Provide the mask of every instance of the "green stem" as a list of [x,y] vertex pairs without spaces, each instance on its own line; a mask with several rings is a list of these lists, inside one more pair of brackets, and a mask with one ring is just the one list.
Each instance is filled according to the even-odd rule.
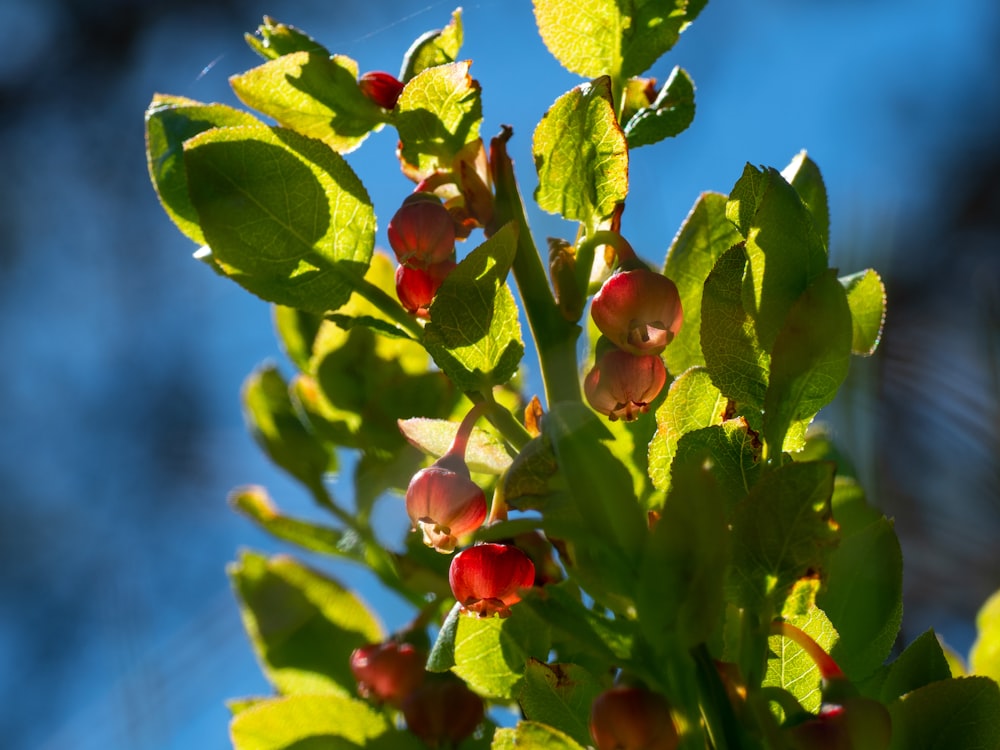
[[738,720],[734,712],[731,701],[714,663],[705,645],[701,644],[691,651],[697,666],[697,675],[701,700],[701,710],[708,734],[716,750],[737,750],[743,746]]
[[495,401],[491,392],[487,391],[485,394],[477,392],[466,392],[467,397],[478,405],[483,403],[484,409],[483,413],[486,417],[516,451],[520,451],[529,440],[533,437],[508,409]]
[[413,336],[418,341],[422,341],[423,335],[423,326],[414,318],[409,315],[393,297],[366,279],[362,278],[353,280],[355,291],[390,319]]
[[494,218],[490,228],[495,230],[513,220],[518,229],[518,245],[512,269],[524,307],[529,326],[537,347],[546,399],[549,408],[561,401],[581,401],[582,397],[576,351],[576,343],[581,330],[578,325],[565,319],[560,312],[550,288],[540,255],[534,243],[514,174],[513,165],[506,150],[506,143],[513,131],[506,126],[500,135],[491,141],[490,159],[496,193]]

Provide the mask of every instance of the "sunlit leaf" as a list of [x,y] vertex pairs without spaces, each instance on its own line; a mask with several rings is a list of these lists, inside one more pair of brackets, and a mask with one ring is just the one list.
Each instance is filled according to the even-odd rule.
[[793,186],[812,216],[816,230],[823,242],[824,247],[829,247],[830,239],[828,198],[824,181],[818,167],[805,151],[800,151],[791,161],[781,173],[782,177]]
[[[448,420],[438,420],[419,417],[399,421],[399,428],[410,443],[427,454],[436,457],[441,457],[449,450],[460,423]],[[473,428],[466,448],[465,459],[467,464],[472,472],[500,475],[510,466],[512,460],[502,441],[493,434],[478,428]]]
[[330,53],[317,41],[296,27],[278,22],[269,16],[264,16],[264,22],[258,28],[256,34],[245,34],[245,39],[249,46],[262,57],[267,60],[302,51],[319,53],[329,57]]
[[648,107],[641,109],[626,122],[624,130],[630,149],[653,144],[682,132],[692,123],[695,113],[695,87],[687,72],[675,66],[657,97]]
[[[768,640],[769,653],[764,685],[781,687],[789,691],[807,711],[816,712],[821,704],[821,676],[813,659],[799,646],[790,639],[779,635],[771,635]],[[827,653],[838,641],[838,633],[821,609],[813,607],[803,615],[786,615],[783,619],[810,635]]]
[[271,500],[266,491],[260,487],[242,487],[232,493],[229,500],[234,509],[250,519],[266,531],[277,538],[290,542],[310,551],[340,556],[345,554],[344,543],[344,534],[341,530],[293,518],[281,513]]
[[454,641],[454,664],[452,671],[467,682],[472,689],[483,696],[499,699],[516,698],[529,658],[545,659],[551,643],[547,626],[529,610],[516,605],[508,618],[495,617],[483,618],[467,615],[459,616]]
[[584,746],[590,743],[589,722],[591,703],[605,686],[590,673],[578,665],[565,663],[549,664],[532,659],[528,662],[519,696],[519,703],[527,720],[543,721],[552,727],[563,732]]
[[460,7],[452,13],[451,21],[442,29],[428,32],[420,36],[406,52],[401,69],[400,80],[405,83],[426,69],[456,61],[463,41],[463,30]]
[[886,314],[886,291],[879,274],[870,268],[864,271],[839,279],[846,291],[852,318],[853,335],[852,342],[852,353],[863,356],[872,356],[880,341]]
[[1000,592],[996,592],[986,601],[979,611],[976,618],[977,636],[970,653],[969,664],[971,672],[1000,680]]
[[329,750],[348,750],[362,746],[390,731],[390,726],[385,716],[361,700],[344,696],[328,695],[294,695],[262,701],[238,713],[230,723],[230,736],[235,750],[304,750],[310,748]]

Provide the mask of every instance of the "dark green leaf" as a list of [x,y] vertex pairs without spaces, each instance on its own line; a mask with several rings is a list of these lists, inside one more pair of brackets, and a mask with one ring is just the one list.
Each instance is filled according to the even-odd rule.
[[624,130],[630,149],[653,144],[670,137],[674,137],[689,127],[695,115],[695,88],[687,72],[679,67],[675,66],[659,94],[649,107],[641,109],[626,123]]
[[743,292],[746,309],[754,319],[758,336],[763,350],[770,350],[789,310],[807,288],[827,267],[826,248],[815,227],[811,214],[794,188],[773,167],[761,172],[747,164],[743,175],[733,188],[727,207],[727,214],[746,239],[745,248],[749,266]]
[[768,382],[769,356],[759,343],[754,322],[743,306],[741,290],[747,263],[742,244],[731,248],[721,255],[705,282],[701,313],[701,348],[712,381],[724,396],[735,401],[740,408],[753,407],[760,409],[763,405]]
[[482,114],[479,84],[469,76],[470,61],[445,64],[423,70],[407,82],[394,110],[395,121],[400,141],[399,154],[406,174],[417,181],[439,170],[451,171],[455,157],[466,144],[475,141],[479,136]]
[[433,672],[446,672],[455,665],[455,641],[458,630],[459,621],[464,615],[461,604],[456,602],[449,612],[438,633],[435,642],[427,659],[426,670]]
[[853,329],[852,353],[862,356],[869,356],[874,353],[880,341],[885,320],[886,308],[886,290],[880,277],[872,268],[840,279],[840,283],[844,286],[851,312]]
[[889,666],[889,671],[882,685],[880,700],[887,704],[903,695],[933,682],[950,678],[951,672],[947,659],[933,630],[928,630],[911,643]]
[[774,344],[771,354],[770,378],[764,401],[764,440],[772,451],[779,451],[792,422],[809,419],[832,400],[848,373],[851,347],[851,315],[844,290],[836,278],[834,269],[829,270],[814,281],[791,308]]
[[805,151],[800,151],[782,172],[782,177],[794,187],[811,214],[817,233],[822,240],[824,247],[828,248],[830,243],[829,212],[826,187],[818,167]]
[[840,641],[832,655],[849,677],[860,680],[875,670],[888,656],[899,630],[902,614],[902,553],[891,522],[882,517],[877,521],[852,534],[845,534],[827,564],[827,584],[817,597],[817,603],[827,614],[840,634]]
[[261,126],[213,129],[197,136],[185,143],[185,161],[193,200],[204,236],[223,272],[252,292],[271,302],[318,312],[336,309],[346,302],[356,281],[368,267],[374,243],[375,220],[369,197],[356,175],[342,158],[320,142],[286,130]]
[[524,445],[513,460],[511,466],[501,479],[504,499],[516,510],[540,509],[538,503],[544,503],[554,490],[550,483],[559,469],[549,440],[543,434],[534,438]]
[[274,364],[265,364],[249,375],[244,382],[242,392],[244,417],[250,432],[272,461],[311,489],[321,488],[324,475],[335,467],[335,456],[302,421],[290,398],[287,384]]
[[611,99],[610,79],[603,77],[574,88],[559,98],[546,113],[535,130],[533,142],[534,163],[539,177],[539,184],[533,197],[543,210],[591,225],[610,216],[617,205],[625,200],[628,190],[628,151],[624,134],[619,127]]
[[294,308],[278,305],[274,305],[272,310],[275,329],[285,353],[295,366],[302,371],[308,371],[313,353],[313,345],[322,322],[321,316]]
[[518,701],[526,719],[542,721],[571,737],[582,745],[590,744],[589,722],[591,705],[595,697],[606,687],[590,673],[576,664],[549,664],[533,659],[529,659]]
[[1000,734],[1000,691],[996,682],[986,677],[967,677],[938,681],[915,690],[889,706],[892,722],[892,750],[996,750]]
[[680,294],[685,321],[678,334],[664,352],[663,356],[670,373],[679,374],[691,367],[706,364],[701,345],[702,307],[703,293],[706,279],[719,258],[723,253],[742,239],[732,223],[726,218],[725,211],[727,197],[717,193],[702,193],[685,219],[668,252],[663,273],[674,281]]
[[377,333],[387,336],[414,340],[410,333],[395,323],[387,321],[382,318],[366,315],[354,316],[337,313],[329,313],[324,317],[345,331],[357,326],[363,326],[371,329]]
[[370,742],[391,730],[386,717],[363,701],[351,697],[331,695],[294,695],[262,701],[236,715],[230,725],[230,736],[235,750],[350,750],[363,746],[368,747]]
[[769,617],[780,611],[788,593],[799,578],[825,570],[830,550],[837,540],[829,503],[833,487],[834,465],[826,462],[789,463],[764,473],[737,508],[733,520],[733,569],[729,582],[732,602]]
[[443,282],[430,308],[430,321],[425,330],[424,345],[440,368],[462,391],[483,392],[508,381],[515,373],[524,351],[518,318],[518,309],[505,280],[516,250],[516,235],[513,225],[507,225],[468,255]]
[[371,131],[379,128],[385,120],[381,109],[365,96],[359,87],[357,62],[340,55],[332,57],[324,52],[302,51],[284,55],[230,79],[233,90],[245,104],[273,118],[281,125],[323,142],[338,153],[347,153],[358,147]]
[[246,34],[245,39],[250,47],[262,57],[268,60],[302,51],[319,53],[328,57],[330,53],[320,44],[311,37],[295,27],[278,22],[271,17],[265,16],[263,24],[259,26],[256,35]]
[[252,115],[220,104],[203,104],[187,98],[159,95],[154,96],[145,114],[147,164],[151,180],[165,211],[184,234],[198,244],[205,244],[197,213],[190,199],[182,147],[186,140],[202,132],[218,127],[260,124]]
[[350,653],[356,648],[368,643],[380,641],[384,637],[379,623],[356,596],[336,581],[306,567],[286,556],[266,557],[247,551],[227,571],[240,602],[244,623],[266,675],[278,691],[284,694],[319,693],[353,694],[357,684],[349,666]]
[[400,80],[405,83],[426,69],[456,61],[463,41],[463,30],[461,16],[461,7],[452,12],[451,22],[442,29],[428,32],[417,39],[406,52],[401,69]]

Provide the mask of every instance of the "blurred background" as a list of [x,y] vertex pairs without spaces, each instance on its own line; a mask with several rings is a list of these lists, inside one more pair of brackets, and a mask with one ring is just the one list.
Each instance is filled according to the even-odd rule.
[[[170,224],[149,184],[144,157],[143,112],[154,91],[237,105],[226,79],[261,62],[242,41],[265,13],[305,30],[332,51],[356,58],[362,70],[398,70],[403,53],[417,35],[448,22],[452,2],[280,0],[0,0],[0,23],[6,38],[0,62],[0,122],[4,179],[0,180],[0,466],[0,733],[5,748],[227,748],[227,698],[267,691],[241,627],[223,569],[241,547],[280,548],[226,508],[226,493],[239,483],[265,483],[282,506],[295,513],[309,504],[300,491],[268,465],[243,429],[238,392],[245,375],[264,358],[281,358],[266,305],[190,258],[194,247]],[[875,0],[832,3],[798,0],[713,0],[675,49],[650,71],[663,80],[675,63],[685,67],[698,85],[696,122],[680,137],[633,153],[631,194],[622,229],[644,257],[660,263],[678,227],[701,190],[729,191],[747,161],[781,168],[803,147],[822,168],[830,194],[833,260],[845,273],[875,266],[888,286],[889,314],[878,356],[853,362],[850,383],[828,415],[842,448],[853,458],[874,502],[895,518],[906,560],[905,640],[932,626],[964,655],[972,641],[974,612],[1000,582],[1000,78],[1000,6],[991,0]],[[559,67],[538,40],[528,0],[488,0],[464,6],[465,47],[484,92],[484,137],[513,124],[512,150],[526,195],[535,185],[529,149],[533,127],[554,99],[579,81]],[[348,157],[384,213],[412,187],[398,174],[391,131],[386,129]],[[392,628],[402,623],[406,611],[379,593],[363,570],[335,566],[335,575],[360,588]],[[537,237],[568,233],[558,220],[532,212]]]

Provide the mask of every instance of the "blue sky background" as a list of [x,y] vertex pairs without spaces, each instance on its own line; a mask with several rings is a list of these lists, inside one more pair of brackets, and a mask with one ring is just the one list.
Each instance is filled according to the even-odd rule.
[[[151,3],[0,0],[0,24],[10,37],[0,69],[6,180],[0,186],[0,399],[0,486],[5,519],[0,531],[0,702],[0,734],[10,748],[220,748],[228,745],[225,698],[267,691],[245,639],[223,569],[241,546],[280,549],[224,506],[227,492],[237,484],[263,483],[290,512],[311,512],[305,495],[268,465],[244,431],[237,396],[244,376],[263,359],[280,358],[267,306],[190,258],[193,247],[166,219],[147,180],[141,117],[154,91],[236,104],[226,78],[260,62],[241,39],[266,14],[304,29],[332,51],[352,56],[366,70],[398,71],[403,52],[420,33],[447,23],[453,4],[369,1],[355,4],[299,0]],[[803,148],[822,168],[831,199],[832,257],[844,272],[876,266],[890,284],[890,324],[895,290],[911,318],[899,317],[903,371],[880,359],[854,363],[851,387],[831,416],[843,443],[902,530],[908,567],[907,627],[911,639],[932,623],[963,651],[969,645],[974,604],[1000,583],[992,544],[998,525],[996,404],[997,241],[987,234],[952,244],[919,240],[949,236],[947,198],[995,147],[1000,111],[998,6],[988,0],[882,0],[829,3],[782,0],[713,0],[677,46],[650,71],[662,81],[676,63],[687,69],[697,85],[697,113],[693,127],[676,139],[634,151],[624,232],[643,257],[658,263],[700,191],[729,191],[747,161],[781,168]],[[485,138],[513,124],[511,148],[526,196],[536,184],[530,154],[531,131],[550,103],[580,80],[560,68],[538,39],[528,1],[497,0],[464,6],[465,55],[483,88]],[[347,157],[375,199],[383,246],[386,217],[413,186],[398,173],[392,130],[384,130]],[[390,628],[402,624],[407,612],[356,568],[331,566],[337,576],[359,587]],[[922,571],[958,574],[967,595],[922,594]],[[928,278],[943,263],[953,270],[946,293],[921,305]],[[572,235],[574,229],[533,209],[535,236]],[[405,528],[401,502],[383,501],[384,523]],[[907,449],[886,454],[890,442]]]

